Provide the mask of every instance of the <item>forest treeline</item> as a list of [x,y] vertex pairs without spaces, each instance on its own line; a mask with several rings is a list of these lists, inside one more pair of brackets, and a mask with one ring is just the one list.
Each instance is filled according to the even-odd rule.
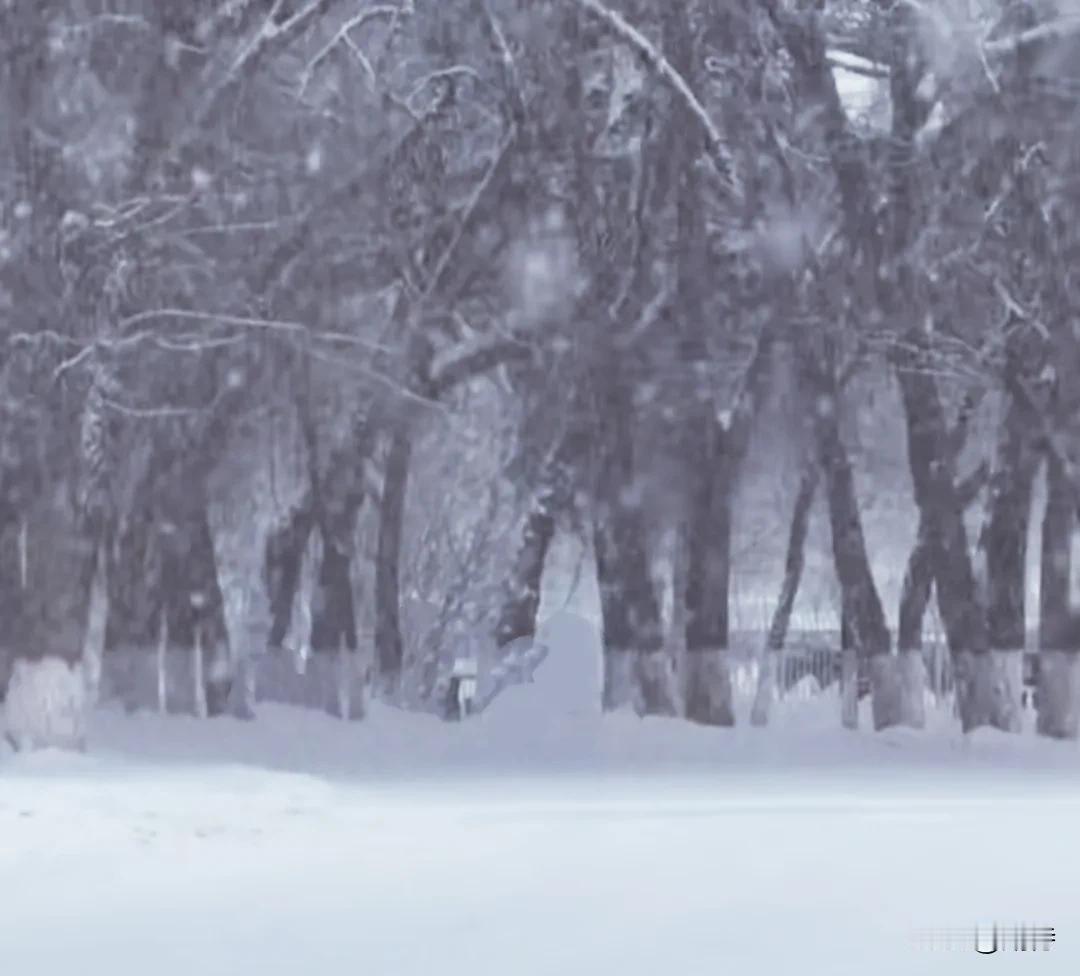
[[[1020,729],[1021,653],[1030,621],[1040,639],[1039,731],[1074,738],[1080,728],[1080,630],[1070,577],[1080,477],[1080,358],[1074,205],[1080,190],[1080,9],[1066,0],[824,0],[391,0],[7,0],[0,5],[0,684],[42,662],[92,663],[114,652],[197,651],[206,713],[223,711],[244,655],[309,648],[315,659],[366,654],[374,693],[416,706],[431,702],[455,642],[480,632],[504,648],[535,634],[544,565],[557,532],[577,532],[594,555],[604,632],[604,704],[721,726],[734,723],[728,658],[734,500],[763,403],[782,385],[794,403],[774,476],[793,485],[786,560],[765,647],[782,649],[804,566],[809,511],[817,498],[827,511],[844,654],[844,722],[854,723],[858,673],[869,682],[875,726],[923,723],[923,619],[934,601],[945,629],[962,728]],[[847,431],[853,382],[869,377],[896,390],[907,440],[889,448],[905,461],[916,510],[897,613],[885,610]],[[1025,607],[1025,562],[1034,484],[1045,477],[1039,607]],[[670,538],[674,610],[663,614],[656,560]],[[772,672],[766,666],[753,718],[766,721]],[[856,112],[849,91],[856,80],[878,97]]]

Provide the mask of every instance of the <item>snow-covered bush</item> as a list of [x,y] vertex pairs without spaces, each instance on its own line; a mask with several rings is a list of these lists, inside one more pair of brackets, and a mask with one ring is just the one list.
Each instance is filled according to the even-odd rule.
[[4,706],[3,719],[4,735],[18,751],[54,747],[81,751],[85,748],[86,726],[86,688],[82,664],[69,664],[57,657],[47,657],[38,661],[18,660],[14,664]]

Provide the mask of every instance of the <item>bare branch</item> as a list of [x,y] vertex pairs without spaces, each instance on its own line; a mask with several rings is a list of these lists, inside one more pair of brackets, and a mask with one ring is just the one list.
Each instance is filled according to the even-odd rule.
[[1049,340],[1050,332],[1046,325],[1039,320],[1023,307],[1019,302],[1009,291],[999,277],[995,276],[993,282],[994,289],[1006,308],[1014,317],[1031,325],[1039,332],[1043,339]]
[[92,344],[86,346],[73,356],[67,359],[63,362],[54,370],[53,377],[54,382],[60,379],[64,374],[80,365],[91,357],[95,350],[95,346]]
[[988,481],[990,469],[988,464],[984,459],[973,472],[958,482],[956,486],[956,492],[958,500],[963,509],[967,509],[972,504]]
[[519,74],[516,63],[505,34],[499,22],[494,16],[485,0],[474,0],[474,6],[480,14],[488,30],[491,40],[500,59],[507,88],[511,120],[520,127],[524,127],[526,120],[526,112]]
[[101,402],[116,412],[143,419],[167,419],[206,414],[212,409],[213,404],[203,407],[161,407],[145,408],[133,407],[126,405],[102,395]]
[[[331,9],[343,0],[311,0],[307,5],[282,24],[273,23],[272,16],[267,18],[243,47],[231,66],[207,94],[186,132],[179,141],[179,147],[183,147],[192,134],[198,133],[219,109],[229,94],[262,65],[265,60],[287,47],[315,18]],[[176,153],[178,146],[174,145],[171,150]]]
[[672,297],[672,289],[663,286],[644,308],[632,327],[624,334],[615,338],[616,346],[623,349],[628,348],[649,331],[662,315]]
[[351,359],[338,356],[331,356],[310,348],[306,354],[313,359],[373,381],[390,393],[424,409],[447,413],[446,407],[430,396],[415,392],[391,376]]
[[496,176],[503,167],[509,151],[517,135],[517,126],[512,126],[497,151],[480,182],[476,188],[456,228],[454,235],[441,254],[421,297],[420,306],[424,305],[440,286],[452,259],[461,241],[469,227],[484,197],[495,181]]
[[678,96],[699,122],[705,135],[709,159],[728,195],[737,201],[742,198],[733,159],[720,132],[708,112],[686,80],[648,38],[616,12],[607,7],[599,0],[572,0],[579,6],[595,15],[623,40],[635,49],[645,62]]
[[293,332],[309,333],[308,327],[302,323],[258,318],[180,308],[161,308],[144,310],[121,320],[118,327],[122,332],[144,322],[170,318],[204,322],[210,324],[228,325]]
[[1026,47],[1045,41],[1064,39],[1080,32],[1080,15],[1067,15],[1037,26],[1015,35],[984,42],[980,47],[985,53],[999,56],[1015,53]]
[[513,361],[526,360],[532,357],[532,348],[519,341],[501,339],[492,342],[460,355],[437,370],[430,382],[430,393],[435,398],[439,398],[455,387],[496,367]]
[[367,59],[355,45],[350,36],[351,31],[359,28],[371,21],[383,18],[391,20],[398,15],[399,9],[396,5],[387,5],[383,4],[370,7],[350,18],[338,29],[333,37],[314,57],[307,65],[301,75],[299,94],[302,98],[320,65],[329,57],[338,45],[344,43],[358,55],[366,70],[374,81],[374,70]]

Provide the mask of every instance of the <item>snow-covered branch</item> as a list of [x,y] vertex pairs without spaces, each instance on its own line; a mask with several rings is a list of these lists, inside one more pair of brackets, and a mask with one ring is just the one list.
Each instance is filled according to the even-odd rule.
[[1018,34],[985,42],[981,46],[983,51],[989,54],[1000,56],[1015,53],[1028,46],[1046,41],[1061,40],[1080,33],[1080,16],[1073,15],[1062,17],[1026,30]]
[[430,383],[431,395],[437,399],[455,387],[500,365],[517,360],[525,360],[531,357],[532,351],[529,346],[521,342],[508,339],[499,339],[464,353],[447,363],[437,370]]
[[[340,331],[326,330],[312,331],[306,323],[269,319],[179,308],[160,308],[145,310],[131,315],[119,323],[120,330],[125,332],[138,325],[163,319],[178,319],[222,326],[228,326],[254,330],[273,331],[302,335],[314,342],[323,342],[334,345],[350,345],[377,351],[386,351],[385,347],[366,339]],[[130,345],[135,339],[155,336],[154,332],[142,332],[119,341]],[[69,361],[66,369],[78,364],[74,361]],[[86,350],[73,358],[80,361]],[[200,338],[185,337],[192,341],[205,341]],[[103,341],[102,345],[120,345]]]
[[[980,42],[978,48],[981,55],[998,58],[1014,54],[1030,46],[1050,41],[1061,40],[1080,34],[1080,14],[1062,16],[1015,34]],[[830,33],[827,41],[829,49],[846,53],[872,63],[879,63],[885,60],[886,46],[881,35]],[[942,15],[923,4],[907,4],[932,23],[934,31],[939,37],[952,38],[960,43],[962,35],[952,29],[948,22]]]
[[488,4],[483,0],[474,0],[474,5],[487,29],[494,47],[500,60],[506,85],[511,118],[517,126],[522,127],[525,123],[525,106],[517,64],[505,34],[498,20],[492,13]]
[[181,141],[200,131],[219,109],[226,97],[259,67],[268,58],[281,51],[297,38],[318,16],[328,12],[343,0],[310,0],[310,2],[287,20],[279,24],[274,22],[273,15],[267,17],[244,45],[232,64],[210,89],[194,117],[187,133]]
[[484,174],[458,223],[453,237],[441,254],[428,282],[425,287],[420,304],[423,305],[439,288],[460,243],[479,208],[481,202],[493,185],[497,174],[505,163],[509,150],[517,136],[517,127],[511,127]]
[[[339,45],[344,44],[357,53],[351,38],[351,32],[372,21],[383,18],[391,20],[399,14],[399,7],[394,5],[380,4],[365,9],[344,22],[328,43],[321,48],[307,65],[301,75],[299,90],[302,98],[319,67],[333,52]],[[366,70],[373,76],[374,70],[367,59],[361,53],[361,58]]]
[[707,110],[684,77],[646,36],[616,11],[610,9],[598,0],[572,0],[576,4],[599,18],[618,36],[636,50],[650,69],[667,84],[684,103],[701,125],[706,141],[709,158],[720,180],[729,194],[737,199],[741,196],[734,161],[719,130]]
[[164,319],[180,319],[221,325],[295,332],[308,332],[307,328],[304,324],[296,322],[273,320],[180,308],[160,308],[144,310],[122,320],[119,324],[120,331],[126,331],[141,323]]

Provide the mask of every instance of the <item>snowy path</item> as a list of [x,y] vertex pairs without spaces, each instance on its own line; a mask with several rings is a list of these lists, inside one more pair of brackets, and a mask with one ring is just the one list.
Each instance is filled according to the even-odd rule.
[[[912,930],[995,921],[1055,925],[1060,942],[1052,951],[1008,961],[1049,973],[1076,973],[1080,955],[1080,789],[1075,748],[988,736],[958,759],[911,737],[836,736],[835,760],[815,768],[800,763],[798,738],[775,734],[718,739],[677,724],[604,721],[585,766],[558,773],[558,742],[515,774],[478,771],[484,725],[450,735],[409,716],[396,740],[390,719],[351,727],[283,710],[269,722],[218,726],[213,739],[196,723],[103,716],[94,755],[0,758],[0,964],[4,973],[46,976],[71,972],[167,976],[357,972],[376,976],[610,974],[964,973],[993,964],[969,951],[930,953],[911,944]],[[303,751],[283,748],[300,727],[332,763],[319,778],[286,770],[305,763]],[[396,755],[396,772],[360,773],[378,746]],[[457,774],[436,775],[433,765],[460,760]],[[691,760],[678,775],[669,769],[680,751]],[[715,757],[721,741],[729,753],[708,767],[703,750]],[[259,744],[278,762],[257,762]]]

